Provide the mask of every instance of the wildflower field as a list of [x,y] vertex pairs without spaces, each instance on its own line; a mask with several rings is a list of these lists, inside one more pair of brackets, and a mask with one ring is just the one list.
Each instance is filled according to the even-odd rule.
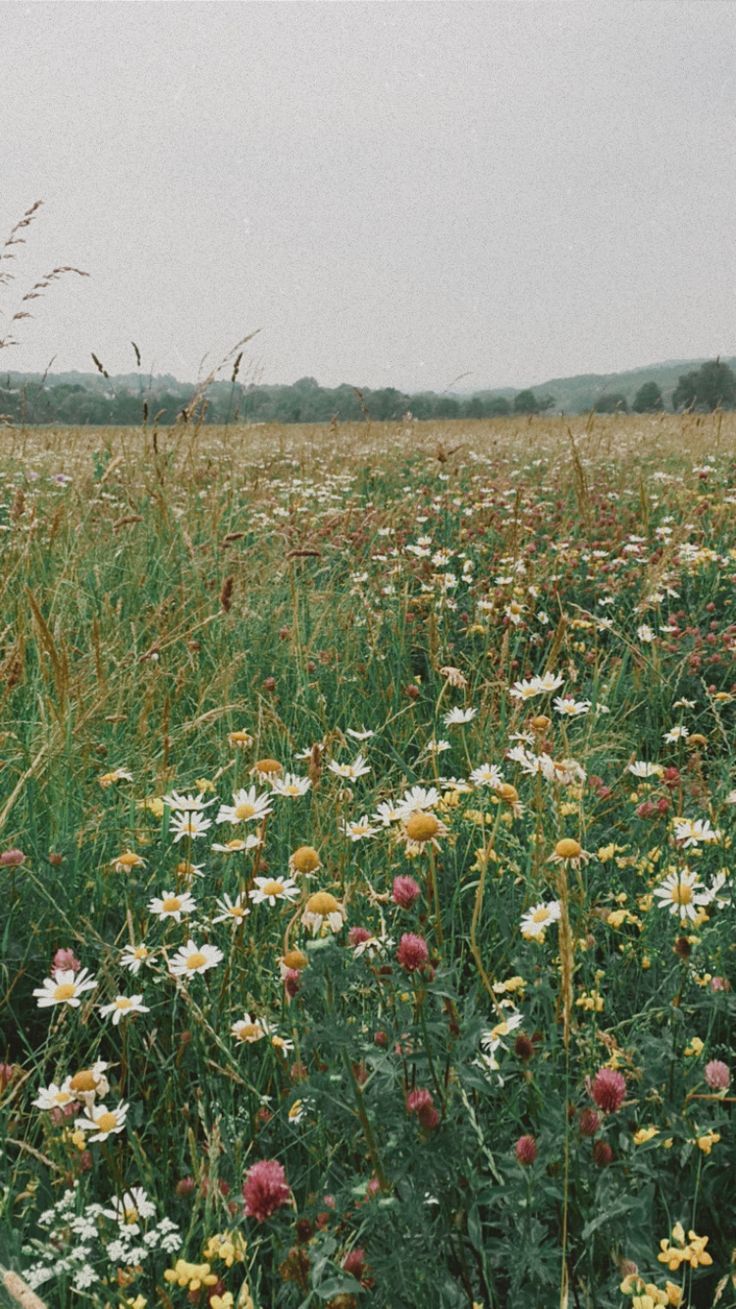
[[0,981],[0,1302],[9,1306],[252,1309],[598,1309],[736,1306],[734,902],[731,847],[736,829],[736,419],[735,414],[295,429],[4,430],[0,453],[3,605],[0,650],[0,882],[2,894]]

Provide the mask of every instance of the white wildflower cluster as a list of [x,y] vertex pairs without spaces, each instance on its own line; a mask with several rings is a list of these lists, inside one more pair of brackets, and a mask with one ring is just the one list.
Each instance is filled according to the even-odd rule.
[[110,1200],[107,1207],[97,1203],[81,1206],[79,1188],[75,1183],[54,1205],[39,1216],[38,1226],[45,1234],[45,1239],[37,1239],[22,1249],[25,1256],[36,1256],[35,1261],[24,1268],[22,1277],[34,1291],[52,1280],[55,1285],[67,1278],[74,1291],[83,1292],[98,1283],[114,1282],[118,1268],[136,1268],[157,1253],[169,1255],[181,1248],[181,1234],[177,1224],[165,1217],[155,1222],[156,1210],[143,1188],[135,1187]]

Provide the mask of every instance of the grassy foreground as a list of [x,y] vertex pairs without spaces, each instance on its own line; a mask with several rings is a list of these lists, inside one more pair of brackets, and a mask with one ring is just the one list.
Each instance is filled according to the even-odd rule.
[[3,432],[0,810],[0,1108],[2,1207],[0,1254],[7,1304],[232,1308],[525,1309],[736,1305],[733,1095],[735,979],[732,843],[736,822],[736,416],[514,422],[309,429]]

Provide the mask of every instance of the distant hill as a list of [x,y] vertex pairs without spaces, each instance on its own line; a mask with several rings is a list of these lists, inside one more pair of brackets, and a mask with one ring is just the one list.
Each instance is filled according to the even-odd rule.
[[[512,411],[518,388],[500,387],[464,392],[452,391],[411,393],[390,387],[372,389],[345,383],[333,388],[321,387],[315,378],[305,377],[289,385],[212,380],[202,395],[192,382],[182,382],[169,374],[148,375],[142,371],[106,376],[99,372],[22,373],[12,370],[0,370],[0,421],[32,424],[109,425],[137,425],[144,421],[166,424],[176,422],[185,406],[190,413],[204,399],[200,414],[209,423],[249,422],[310,423],[398,419],[409,410],[417,418],[479,418],[501,416]],[[646,381],[658,384],[668,409],[680,376],[698,368],[705,358],[656,363],[628,371],[553,378],[523,389],[533,391],[537,400],[545,399],[548,413],[586,413],[607,396],[623,397],[630,409],[638,388]],[[720,357],[736,372],[736,357]]]
[[[563,410],[567,412],[587,412],[602,395],[615,392],[623,394],[630,406],[639,388],[644,382],[653,381],[660,387],[666,407],[671,407],[671,397],[681,375],[698,368],[707,358],[662,362],[622,372],[606,374],[583,374],[565,378],[554,378],[532,387],[535,393],[553,394],[555,398],[554,411]],[[736,371],[736,357],[721,357],[721,361]]]

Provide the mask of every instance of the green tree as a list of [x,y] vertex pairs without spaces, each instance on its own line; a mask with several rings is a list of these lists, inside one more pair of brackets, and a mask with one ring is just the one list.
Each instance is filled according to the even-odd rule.
[[638,413],[653,412],[661,411],[664,406],[661,389],[655,381],[647,381],[642,384],[637,391],[633,403],[633,410]]
[[680,377],[673,395],[673,405],[675,409],[696,407],[711,410],[718,408],[733,408],[736,404],[736,375],[730,367],[718,359],[706,362],[700,368]]
[[628,413],[628,404],[626,396],[622,393],[611,392],[600,396],[594,401],[593,408],[596,412],[601,414],[620,413]]
[[485,415],[489,417],[503,417],[508,416],[511,412],[511,406],[507,398],[502,396],[496,396],[489,399],[485,405]]
[[525,389],[518,393],[515,397],[513,402],[514,412],[518,414],[537,414],[539,411],[539,403],[533,391],[529,389]]

